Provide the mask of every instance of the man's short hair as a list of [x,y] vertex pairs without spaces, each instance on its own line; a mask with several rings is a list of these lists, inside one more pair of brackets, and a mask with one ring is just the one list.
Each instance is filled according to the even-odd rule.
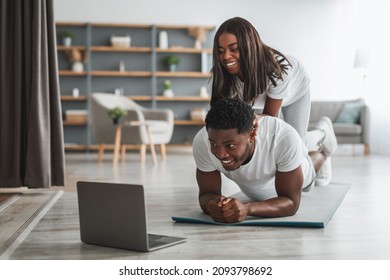
[[209,111],[206,116],[205,123],[206,121],[206,129],[210,128],[215,129],[237,129],[238,133],[245,133],[250,132],[253,126],[253,121],[255,117],[254,111],[250,105],[244,102],[237,99],[228,98],[224,98],[219,100],[214,103]]

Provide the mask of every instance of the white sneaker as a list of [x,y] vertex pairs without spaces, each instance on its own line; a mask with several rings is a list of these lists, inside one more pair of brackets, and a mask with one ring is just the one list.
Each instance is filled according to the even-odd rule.
[[328,117],[323,116],[317,123],[315,126],[316,129],[318,129],[322,130],[325,134],[325,135],[321,143],[323,153],[324,153],[326,157],[328,157],[336,151],[337,147],[337,140],[334,131],[333,127],[332,122]]
[[318,186],[324,186],[329,184],[331,180],[332,175],[331,158],[332,157],[327,157],[329,158],[326,158],[320,170],[317,172],[315,180],[315,185]]

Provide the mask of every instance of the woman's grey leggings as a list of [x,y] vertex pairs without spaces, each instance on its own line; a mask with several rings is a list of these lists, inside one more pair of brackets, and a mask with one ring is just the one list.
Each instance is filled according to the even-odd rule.
[[308,127],[310,115],[311,102],[310,93],[307,93],[298,100],[290,105],[286,106],[281,109],[283,116],[284,121],[286,122],[296,129],[301,138],[304,139],[308,130]]
[[317,129],[308,132],[308,127],[310,115],[311,101],[310,94],[306,94],[294,103],[288,106],[282,108],[283,119],[293,127],[297,130],[298,134],[299,134],[306,145],[309,152],[312,151],[320,151],[320,144],[324,137],[324,132]]

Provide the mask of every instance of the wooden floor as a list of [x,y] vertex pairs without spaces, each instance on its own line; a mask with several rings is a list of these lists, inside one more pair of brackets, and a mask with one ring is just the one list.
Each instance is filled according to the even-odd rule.
[[[167,259],[197,260],[212,259],[263,259],[328,260],[361,259],[367,260],[390,259],[390,169],[390,157],[354,155],[340,155],[333,157],[333,182],[351,183],[351,189],[325,229],[269,227],[239,227],[185,224],[178,224],[171,221],[170,216],[198,209],[195,168],[190,149],[168,150],[168,160],[154,167],[149,154],[145,165],[140,165],[138,154],[127,154],[127,161],[114,168],[112,164],[112,154],[105,155],[103,162],[97,163],[95,154],[66,154],[67,181],[63,194],[18,246],[9,255],[9,259],[140,259],[148,260]],[[145,186],[148,220],[148,230],[153,233],[181,236],[188,238],[185,243],[149,253],[143,253],[89,245],[80,243],[76,193],[75,185],[78,180],[108,181],[141,184]],[[228,195],[238,190],[234,184],[225,180],[224,190]]]

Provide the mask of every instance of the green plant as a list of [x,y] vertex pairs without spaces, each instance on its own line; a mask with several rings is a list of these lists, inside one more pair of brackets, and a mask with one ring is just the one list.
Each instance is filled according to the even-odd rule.
[[170,65],[178,65],[180,61],[180,58],[176,56],[172,55],[171,55],[167,57],[166,60],[167,64]]
[[164,83],[164,89],[167,90],[171,89],[171,81],[169,80],[165,80]]
[[61,33],[62,38],[73,38],[74,36],[75,35],[71,32],[66,30]]
[[108,115],[111,119],[116,120],[117,120],[122,117],[127,115],[127,111],[126,111],[123,109],[119,107],[114,107],[116,108],[111,109],[108,111]]

